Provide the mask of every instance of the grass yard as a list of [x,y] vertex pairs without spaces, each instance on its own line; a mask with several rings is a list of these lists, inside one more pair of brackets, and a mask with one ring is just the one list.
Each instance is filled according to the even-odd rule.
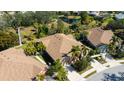
[[96,73],[96,70],[92,72],[84,77],[85,78],[87,78]]
[[89,66],[85,69],[79,72],[79,74],[82,74],[87,71],[93,68],[91,65]]
[[123,58],[114,58],[117,60],[124,60],[124,56]]
[[120,62],[120,64],[124,64],[124,62]]

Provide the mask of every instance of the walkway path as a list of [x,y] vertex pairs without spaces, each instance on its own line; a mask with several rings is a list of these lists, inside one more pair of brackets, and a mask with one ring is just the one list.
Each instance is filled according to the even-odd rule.
[[72,66],[66,65],[65,67],[68,72],[68,79],[71,81],[82,81],[86,80],[86,79],[82,77],[79,73],[76,72]]
[[93,59],[93,61],[91,61],[91,66],[98,72],[102,71],[103,70],[107,69],[107,67],[106,67],[102,64],[97,61],[98,60]]
[[94,68],[91,69],[81,74],[81,76],[83,76],[84,77],[93,72],[96,71]]
[[112,58],[109,54],[103,53],[102,52],[101,57],[107,62],[116,62],[116,60]]
[[110,55],[107,54],[107,56],[105,53],[100,55],[102,56],[102,57],[107,63],[103,65],[105,66],[109,65],[110,67],[108,68],[114,67],[122,64],[118,63],[120,62],[124,62],[124,60],[117,60],[113,59]]

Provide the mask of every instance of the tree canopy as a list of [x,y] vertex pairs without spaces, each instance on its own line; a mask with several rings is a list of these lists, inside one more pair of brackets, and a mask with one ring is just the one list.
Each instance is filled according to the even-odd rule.
[[63,66],[59,59],[57,59],[52,65],[52,67],[51,65],[47,72],[47,75],[53,76],[56,80],[62,81],[63,80],[67,80],[67,72]]
[[43,52],[46,48],[43,44],[42,42],[34,42],[32,41],[30,42],[23,46],[23,47],[25,54],[31,56],[32,55],[36,55],[37,52]]
[[15,33],[9,32],[4,32],[6,31],[2,32],[4,31],[0,31],[0,51],[1,51],[8,48],[18,45],[18,37]]

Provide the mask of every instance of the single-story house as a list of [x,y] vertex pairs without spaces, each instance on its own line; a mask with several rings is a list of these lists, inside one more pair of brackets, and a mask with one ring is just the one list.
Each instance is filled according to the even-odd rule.
[[60,33],[57,34],[48,36],[41,39],[40,39],[46,47],[46,51],[53,60],[57,60],[58,59],[67,61],[68,59],[69,61],[68,56],[66,59],[64,55],[68,54],[71,50],[72,48],[72,46],[81,46],[82,44],[82,43],[75,40],[72,35],[58,34]]
[[87,37],[87,40],[95,47],[99,47],[104,48],[106,47],[104,46],[109,44],[111,39],[112,39],[113,35],[113,32],[110,30],[104,30],[100,28],[94,28],[89,30],[88,29],[88,33],[89,33]]
[[24,52],[23,53],[23,49],[19,48],[20,49],[13,48],[11,48],[0,52],[0,80],[5,81],[3,80],[8,81],[29,81],[33,79],[37,74],[44,74],[46,72],[47,68],[47,66],[41,63],[32,57],[30,56],[26,56]]

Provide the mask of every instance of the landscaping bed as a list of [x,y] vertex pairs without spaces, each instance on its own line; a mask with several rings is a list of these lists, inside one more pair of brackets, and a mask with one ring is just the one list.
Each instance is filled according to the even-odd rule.
[[96,70],[92,72],[84,77],[85,78],[87,78],[96,73]]
[[85,69],[79,72],[79,74],[82,74],[87,71],[93,68],[91,65],[89,66]]

